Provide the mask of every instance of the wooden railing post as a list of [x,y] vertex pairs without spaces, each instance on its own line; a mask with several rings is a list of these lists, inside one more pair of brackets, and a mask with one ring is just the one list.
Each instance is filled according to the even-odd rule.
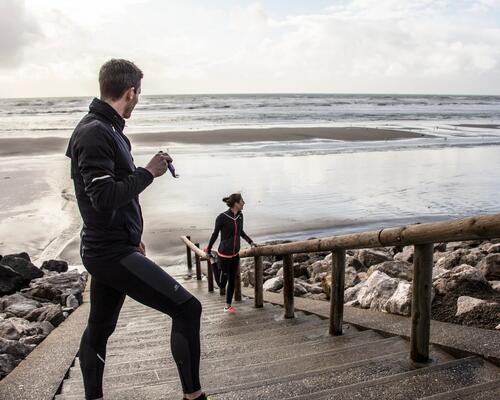
[[[186,245],[187,258],[187,262],[188,272],[191,272],[192,270],[192,258],[191,249],[187,246]],[[186,236],[188,240],[191,240],[191,238],[190,236]]]
[[213,292],[214,290],[214,280],[212,264],[211,263],[210,258],[207,258],[207,271],[208,277],[207,275],[208,283],[208,290],[209,292]]
[[[201,260],[199,255],[195,253],[195,257],[196,273],[196,278],[197,280],[201,280],[202,279],[201,272]],[[195,244],[199,249],[200,245],[199,243],[198,243],[196,244]]]
[[294,281],[293,258],[293,254],[288,254],[283,256],[283,289],[285,312],[285,318],[294,318]]
[[254,300],[255,308],[262,308],[264,303],[263,300],[263,265],[261,256],[257,256],[253,258],[255,263],[254,278],[254,285],[255,293]]
[[335,336],[342,335],[343,316],[344,304],[344,293],[345,271],[345,267],[346,253],[345,249],[335,249],[332,253],[331,287],[330,298],[330,326],[329,330],[330,334]]
[[235,301],[242,301],[241,281],[241,272],[240,263],[238,262],[235,278],[235,290],[234,297]]
[[429,359],[430,322],[431,316],[431,298],[432,280],[433,258],[433,244],[422,244],[415,245],[414,258],[414,265],[411,314],[412,316],[411,342],[411,359],[416,362],[427,362]]

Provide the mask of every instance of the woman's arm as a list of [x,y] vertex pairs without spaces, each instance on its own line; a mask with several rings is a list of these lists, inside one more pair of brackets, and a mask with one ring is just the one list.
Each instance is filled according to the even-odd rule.
[[222,220],[220,215],[216,218],[214,230],[212,234],[207,248],[207,252],[210,253],[211,250],[213,245],[217,239],[217,238],[222,227]]
[[242,237],[251,245],[255,244],[254,243],[252,239],[246,234],[244,230],[242,230],[241,233],[241,237]]

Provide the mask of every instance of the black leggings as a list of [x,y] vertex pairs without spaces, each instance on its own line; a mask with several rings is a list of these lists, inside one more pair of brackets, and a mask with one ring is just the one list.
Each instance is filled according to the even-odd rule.
[[234,296],[236,274],[240,259],[238,255],[237,257],[228,258],[218,257],[218,266],[220,270],[220,278],[217,283],[220,288],[225,288],[227,283],[226,298],[226,303],[230,305],[232,304],[233,294]]
[[119,314],[126,295],[145,305],[167,314],[172,318],[171,341],[171,350],[178,369],[184,393],[192,393],[201,389],[199,378],[200,350],[200,319],[202,310],[201,303],[161,268],[150,260],[136,252],[118,261],[110,261],[90,259],[83,259],[84,265],[91,275],[90,314],[87,327],[81,339],[79,355],[85,390],[87,400],[97,399],[103,396],[102,384],[106,355],[106,346],[108,339],[115,329]]

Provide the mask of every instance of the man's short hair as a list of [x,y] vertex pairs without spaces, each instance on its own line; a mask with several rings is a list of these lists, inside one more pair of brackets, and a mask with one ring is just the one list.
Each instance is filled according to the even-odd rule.
[[122,59],[111,59],[102,66],[99,73],[99,81],[101,98],[104,99],[118,100],[126,91],[132,87],[139,89],[143,73],[133,62]]

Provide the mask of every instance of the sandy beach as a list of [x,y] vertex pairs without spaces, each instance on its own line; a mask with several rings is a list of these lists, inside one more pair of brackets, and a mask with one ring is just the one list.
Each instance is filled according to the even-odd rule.
[[[305,127],[285,128],[224,129],[203,131],[188,131],[132,134],[128,135],[133,144],[138,145],[166,144],[171,143],[196,144],[227,144],[231,143],[276,141],[280,142],[304,140],[321,139],[347,141],[379,141],[396,140],[422,137],[424,135],[412,132],[370,128],[346,127],[311,128]],[[42,138],[0,138],[0,156],[32,155],[60,153],[65,151],[69,139],[59,137],[46,137]]]

